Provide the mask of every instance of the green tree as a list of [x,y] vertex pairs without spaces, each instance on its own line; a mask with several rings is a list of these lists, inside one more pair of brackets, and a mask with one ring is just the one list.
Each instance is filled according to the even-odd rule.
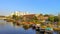
[[36,16],[32,16],[34,17],[29,21],[32,22],[36,22],[37,21],[37,17]]
[[59,22],[59,20],[58,16],[54,16],[54,22]]
[[13,14],[12,19],[19,20],[19,17],[15,15],[14,16]]
[[12,19],[16,19],[17,16],[16,15],[12,15]]
[[54,22],[54,16],[49,16],[48,21],[53,22]]

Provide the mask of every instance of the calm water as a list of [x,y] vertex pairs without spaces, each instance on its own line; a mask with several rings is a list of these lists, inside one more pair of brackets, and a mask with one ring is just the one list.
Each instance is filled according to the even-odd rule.
[[25,30],[22,26],[16,27],[18,26],[12,26],[14,25],[10,22],[7,22],[3,20],[0,20],[0,34],[36,34],[36,31],[31,29],[30,27],[28,30]]
[[[7,22],[3,20],[0,20],[0,34],[40,34],[40,33],[36,31],[31,28],[30,28],[26,30],[21,26],[16,26],[15,24],[15,26],[11,23],[13,22]],[[57,34],[57,32],[55,31],[52,33]]]

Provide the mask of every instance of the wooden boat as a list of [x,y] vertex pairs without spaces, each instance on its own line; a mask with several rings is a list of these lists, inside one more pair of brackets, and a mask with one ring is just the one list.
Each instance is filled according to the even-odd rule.
[[60,28],[52,28],[56,31],[60,31]]

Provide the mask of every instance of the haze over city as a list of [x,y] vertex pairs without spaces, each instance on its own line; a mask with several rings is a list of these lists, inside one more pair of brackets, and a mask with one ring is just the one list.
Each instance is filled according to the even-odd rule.
[[35,13],[39,14],[40,13],[45,14],[49,14],[58,15],[56,14],[60,13],[60,0],[0,0],[0,15],[8,15],[13,12],[15,11],[19,11],[26,12],[34,13],[37,14]]

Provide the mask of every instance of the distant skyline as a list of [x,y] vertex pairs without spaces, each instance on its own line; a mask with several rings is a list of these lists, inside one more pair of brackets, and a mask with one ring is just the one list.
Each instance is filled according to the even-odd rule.
[[8,15],[13,12],[16,11],[28,12],[37,14],[41,13],[42,14],[49,14],[58,15],[56,14],[60,13],[60,0],[0,0],[0,15]]

